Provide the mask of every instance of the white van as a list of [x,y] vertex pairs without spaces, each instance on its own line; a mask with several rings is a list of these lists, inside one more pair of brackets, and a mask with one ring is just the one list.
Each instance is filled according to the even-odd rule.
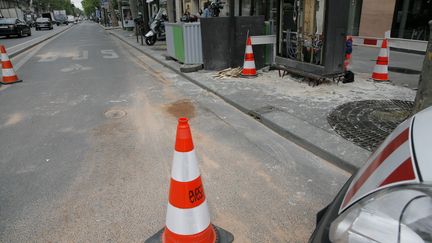
[[74,23],[75,21],[75,17],[71,15],[68,15],[67,17],[68,23]]

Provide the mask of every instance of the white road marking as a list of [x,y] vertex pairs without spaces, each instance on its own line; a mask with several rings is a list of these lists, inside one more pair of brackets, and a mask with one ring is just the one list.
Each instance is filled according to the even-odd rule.
[[15,71],[17,71],[32,57],[43,47],[52,41],[58,38],[68,31],[68,30],[65,31],[59,34],[44,42],[43,42],[32,48],[32,49],[34,49],[29,52],[25,52],[20,54],[13,58],[15,61],[15,58],[25,54],[28,53],[28,54],[23,57],[15,66],[14,64]]
[[91,67],[85,67],[81,65],[77,64],[74,64],[70,66],[65,68],[61,69],[62,72],[66,72],[79,71],[91,70],[93,68]]
[[38,62],[51,62],[57,60],[58,56],[58,54],[57,53],[49,52],[48,53],[40,55],[39,54],[40,60],[39,58]]
[[101,50],[102,55],[103,53],[103,58],[110,59],[114,59],[119,57],[117,53],[113,50]]
[[78,52],[78,55],[73,56],[72,59],[73,60],[87,60],[88,58],[88,52],[89,51],[85,50],[81,52]]

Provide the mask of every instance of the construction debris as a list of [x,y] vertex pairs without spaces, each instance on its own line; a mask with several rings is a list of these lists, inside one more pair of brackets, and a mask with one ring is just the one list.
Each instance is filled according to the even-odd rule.
[[241,76],[242,68],[240,67],[236,67],[238,68],[229,68],[219,71],[217,74],[213,75],[213,77],[221,79],[228,78],[234,78],[239,77]]

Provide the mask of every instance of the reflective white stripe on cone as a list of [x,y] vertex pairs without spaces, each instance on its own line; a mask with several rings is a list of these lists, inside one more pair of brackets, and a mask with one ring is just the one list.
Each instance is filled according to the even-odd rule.
[[14,72],[13,68],[8,68],[10,69],[2,69],[2,73],[3,77],[5,77],[16,76],[15,71]]
[[255,65],[254,61],[245,61],[244,64],[243,69],[255,69]]
[[184,235],[191,235],[199,233],[206,229],[210,224],[210,217],[208,207],[207,200],[206,200],[198,206],[193,208],[187,209],[180,209],[173,206],[169,203],[168,204],[167,210],[166,225],[169,230],[177,234]]
[[4,61],[2,62],[10,60],[7,54],[3,53],[1,55],[1,61]]
[[374,70],[373,72],[376,73],[383,74],[387,74],[388,72],[388,66],[386,65],[375,65]]
[[171,177],[175,180],[181,182],[186,182],[191,181],[197,178],[200,174],[197,164],[197,160],[196,155],[194,150],[190,151],[192,152],[179,152],[175,151],[174,154],[172,168],[171,173]]

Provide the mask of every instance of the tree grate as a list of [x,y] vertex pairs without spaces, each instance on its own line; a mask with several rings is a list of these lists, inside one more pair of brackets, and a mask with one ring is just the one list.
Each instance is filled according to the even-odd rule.
[[411,113],[414,106],[414,102],[401,100],[364,100],[345,103],[335,108],[327,117],[328,122],[335,132],[344,138],[365,149],[372,151],[401,123],[410,116]]

